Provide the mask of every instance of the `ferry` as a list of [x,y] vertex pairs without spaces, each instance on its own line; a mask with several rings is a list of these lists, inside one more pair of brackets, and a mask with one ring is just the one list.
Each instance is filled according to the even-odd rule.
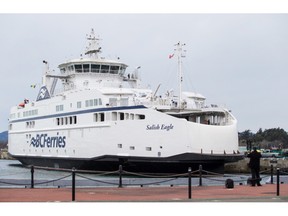
[[[10,155],[25,165],[59,168],[105,171],[118,169],[121,164],[124,170],[134,172],[159,173],[176,173],[187,172],[189,167],[196,171],[201,164],[204,170],[217,171],[223,171],[225,163],[234,162],[243,158],[243,154],[238,151],[238,143],[237,120],[227,108],[216,105],[206,105],[204,96],[198,93],[182,91],[183,76],[182,69],[182,60],[185,51],[183,42],[175,44],[174,54],[168,57],[177,57],[179,94],[177,96],[171,89],[162,95],[158,93],[159,87],[154,90],[142,87],[139,68],[126,72],[128,65],[118,59],[114,60],[108,59],[101,56],[100,39],[93,30],[87,36],[88,45],[84,55],[77,59],[67,61],[59,65],[59,73],[50,70],[48,62],[43,60],[45,70],[42,77],[42,82],[36,100],[32,101],[26,99],[18,105],[11,108],[9,120],[8,150]],[[60,89],[55,90],[57,85],[61,85]]]

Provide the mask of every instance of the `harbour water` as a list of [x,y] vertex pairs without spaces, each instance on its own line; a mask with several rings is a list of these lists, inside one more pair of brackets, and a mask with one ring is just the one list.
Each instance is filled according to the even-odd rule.
[[[126,187],[135,186],[147,187],[160,186],[183,186],[188,185],[188,175],[186,174],[181,175],[160,177],[155,174],[155,176],[146,176],[135,174],[123,175],[121,180],[117,171],[112,175],[106,175],[106,173],[99,174],[83,173],[76,173],[76,187],[105,187],[109,186],[114,187],[118,187],[121,181],[122,186],[128,186]],[[31,187],[31,169],[27,167],[22,166],[21,163],[15,160],[0,160],[0,187]],[[34,169],[33,175],[35,187],[71,187],[72,183],[72,172],[66,171],[59,171],[39,169]],[[243,185],[247,184],[247,179],[251,176],[248,174],[236,174],[217,175],[203,175],[201,179],[196,174],[192,176],[192,186],[203,185],[221,185],[225,186],[225,180],[229,178],[233,180],[235,185]],[[270,175],[262,175],[262,183],[270,182]]]

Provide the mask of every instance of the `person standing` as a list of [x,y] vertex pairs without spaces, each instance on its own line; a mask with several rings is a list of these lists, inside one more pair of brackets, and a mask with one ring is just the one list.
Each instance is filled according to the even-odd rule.
[[250,170],[251,168],[252,180],[252,186],[256,186],[255,185],[256,182],[257,186],[263,186],[260,184],[260,180],[261,180],[259,172],[260,172],[260,159],[262,156],[260,152],[258,152],[256,147],[253,147],[253,151],[246,156],[249,158],[250,158],[249,164]]

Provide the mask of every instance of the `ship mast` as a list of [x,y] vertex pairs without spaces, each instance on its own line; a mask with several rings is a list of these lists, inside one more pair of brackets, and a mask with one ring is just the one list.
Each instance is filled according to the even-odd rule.
[[86,50],[85,55],[87,55],[91,58],[93,58],[93,56],[96,60],[98,57],[98,53],[101,53],[101,47],[99,45],[99,41],[100,39],[95,37],[94,29],[91,29],[91,31],[90,35],[87,35],[87,39],[89,42],[88,47],[86,47]]
[[182,98],[182,84],[183,80],[182,63],[182,58],[186,56],[184,55],[186,51],[187,50],[183,50],[183,46],[187,45],[184,43],[183,45],[181,42],[177,42],[179,43],[175,44],[176,48],[177,49],[175,49],[178,61],[178,74],[179,90],[179,95],[178,108],[180,109],[182,108],[181,104]]

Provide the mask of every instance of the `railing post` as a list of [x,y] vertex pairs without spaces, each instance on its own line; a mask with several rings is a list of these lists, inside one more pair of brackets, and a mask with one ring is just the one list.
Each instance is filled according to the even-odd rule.
[[32,164],[31,169],[31,188],[34,188],[34,167]]
[[188,169],[188,199],[191,199],[192,195],[192,187],[190,186],[192,186],[191,182],[192,172],[191,174],[192,171],[190,166]]
[[72,171],[72,201],[75,201],[75,169],[73,166]]
[[202,186],[202,165],[199,165],[199,186]]
[[122,188],[122,171],[123,173],[122,165],[119,165],[119,186],[117,187]]
[[271,178],[270,183],[273,184],[273,174],[274,170],[273,169],[273,165],[271,165]]
[[280,175],[279,177],[280,173],[280,169],[278,167],[277,170],[277,196],[281,195],[280,194]]

